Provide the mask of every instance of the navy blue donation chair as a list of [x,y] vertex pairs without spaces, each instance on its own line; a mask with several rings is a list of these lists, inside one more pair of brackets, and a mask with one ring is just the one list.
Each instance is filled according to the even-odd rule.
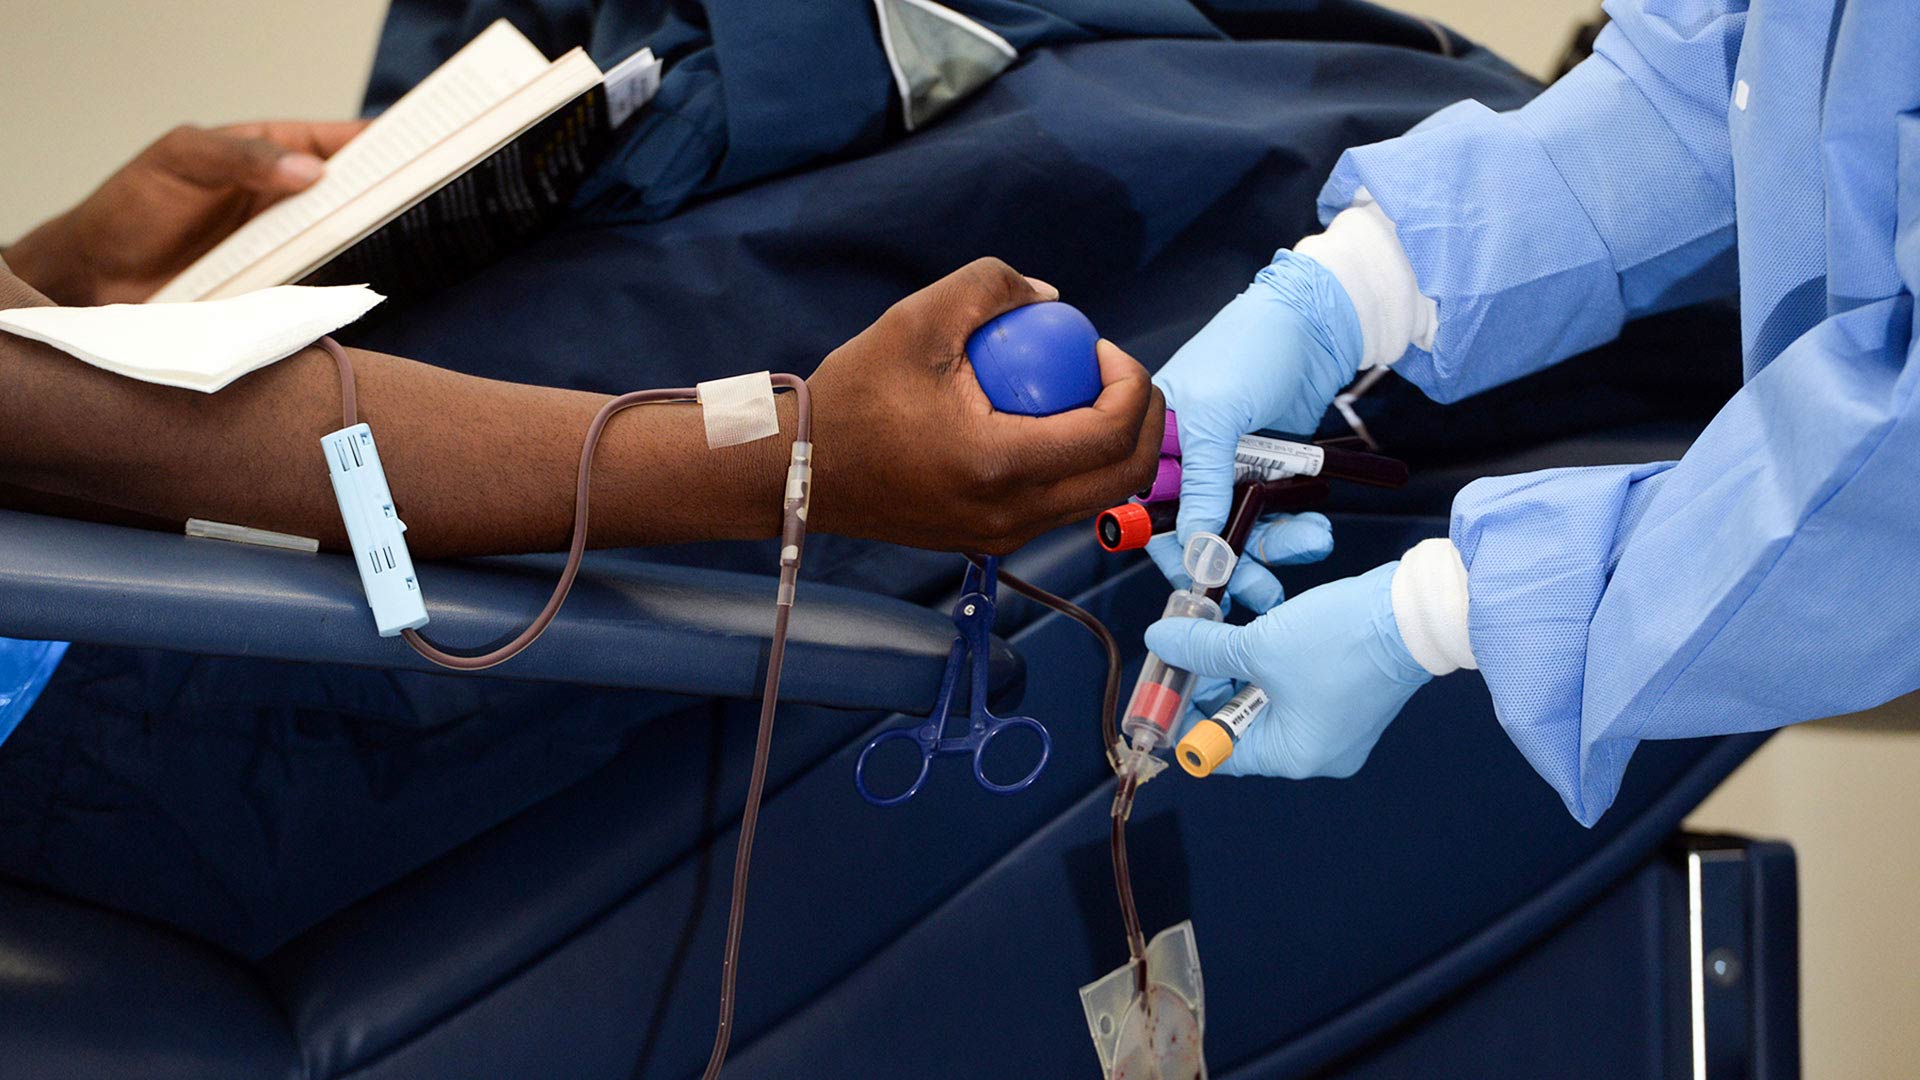
[[[1648,745],[1637,758],[1620,802],[1592,832],[1575,826],[1494,725],[1483,688],[1469,675],[1422,690],[1356,779],[1294,783],[1164,778],[1146,787],[1133,819],[1134,871],[1149,926],[1194,918],[1206,966],[1213,1076],[1675,1077],[1699,1039],[1721,1075],[1791,1076],[1796,1058],[1793,859],[1780,845],[1676,838],[1679,819],[1755,746],[1755,738]],[[710,1033],[731,846],[751,718],[712,713],[710,726],[682,726],[634,741],[601,768],[309,926],[265,955],[246,956],[170,926],[26,885],[0,884],[0,1076],[295,1077],[683,1077],[697,1074]],[[1031,618],[995,650],[995,684],[1055,731],[1054,760],[1025,795],[996,799],[943,769],[908,807],[876,811],[855,796],[850,769],[866,734],[931,700],[948,636],[940,611],[834,585],[808,584],[797,613],[787,682],[788,709],[755,860],[733,1072],[749,1077],[1087,1076],[1096,1068],[1073,990],[1124,959],[1104,840],[1109,787],[1093,721],[1099,657],[1080,629],[1056,616]],[[256,551],[150,532],[0,514],[10,632],[319,661],[409,666],[410,656],[371,636],[347,559]],[[749,697],[767,622],[769,578],[591,560],[575,599],[516,676]],[[1079,530],[1048,537],[1009,563],[1102,615],[1131,648],[1165,593],[1150,565],[1097,559]],[[495,637],[538,603],[548,568],[507,561],[425,568],[448,637]],[[1379,506],[1336,514],[1340,551],[1310,579],[1363,569],[1445,524],[1421,499],[1445,485],[1443,468],[1398,512]],[[1532,449],[1543,460],[1578,461],[1641,453],[1660,431]]]
[[[0,512],[0,634],[76,641],[55,680],[0,754],[0,1077],[679,1080],[699,1075],[712,1035],[730,868],[772,596],[766,544],[591,554],[570,603],[541,643],[484,676],[432,675],[399,643],[377,639],[348,561]],[[900,296],[983,253],[1053,282],[1113,339],[1151,365],[1166,358],[1282,244],[1313,229],[1313,194],[1341,147],[1393,135],[1461,96],[1509,108],[1538,87],[1471,44],[1359,3],[1200,3],[1232,36],[1134,36],[1098,25],[1107,12],[1171,12],[1185,0],[965,5],[973,10],[1080,9],[1085,26],[1035,14],[1030,26],[1070,28],[910,139],[871,125],[803,161],[750,142],[670,209],[606,188],[562,227],[461,284],[385,311],[343,340],[494,377],[615,392],[765,368],[805,371]],[[1616,805],[1592,831],[1576,826],[1498,728],[1482,683],[1462,674],[1422,689],[1355,779],[1290,783],[1164,776],[1144,788],[1130,828],[1139,902],[1149,929],[1194,919],[1208,989],[1207,1054],[1215,1080],[1426,1078],[1797,1076],[1794,875],[1782,845],[1679,835],[1681,819],[1760,743],[1758,736],[1646,745]],[[1003,597],[992,685],[1053,730],[1053,761],[1029,791],[986,795],[949,760],[906,807],[874,810],[855,794],[852,763],[871,733],[931,704],[950,634],[945,610],[960,560],[822,536],[809,549],[753,869],[730,1076],[787,1080],[1097,1076],[1075,989],[1125,960],[1105,841],[1111,785],[1096,730],[1101,655],[1079,626]],[[1405,491],[1340,493],[1333,558],[1285,576],[1291,590],[1373,566],[1444,530],[1452,493],[1479,474],[1677,456],[1738,378],[1729,313],[1698,309],[1648,321],[1605,350],[1443,411],[1392,379],[1359,404],[1368,426],[1416,471]],[[400,0],[385,39],[375,88],[406,86],[494,13],[510,14],[551,53],[642,11],[658,17],[683,70],[706,75],[648,130],[678,150],[623,158],[622,183],[757,134],[698,112],[723,100],[737,116],[798,85],[741,44],[741,11],[810,12],[812,4]],[[1006,565],[1106,619],[1133,665],[1167,586],[1144,560],[1109,557],[1078,527],[1041,538]],[[456,646],[485,645],[535,612],[556,566],[550,558],[423,565],[434,635]],[[868,67],[885,62],[865,21],[840,41]]]

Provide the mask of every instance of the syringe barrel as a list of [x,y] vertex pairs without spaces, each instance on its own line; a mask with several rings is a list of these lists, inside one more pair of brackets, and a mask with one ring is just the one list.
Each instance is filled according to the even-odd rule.
[[[1149,652],[1123,716],[1122,731],[1134,746],[1158,750],[1172,743],[1172,733],[1187,705],[1196,679],[1191,672],[1171,666],[1154,654]],[[1169,598],[1162,617],[1188,617],[1217,622],[1223,619],[1222,609],[1214,600],[1190,590],[1177,590]]]

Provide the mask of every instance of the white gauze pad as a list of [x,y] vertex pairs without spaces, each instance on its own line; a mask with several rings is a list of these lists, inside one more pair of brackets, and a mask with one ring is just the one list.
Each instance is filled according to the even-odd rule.
[[323,287],[280,286],[221,300],[185,303],[118,304],[95,307],[30,307],[0,311],[0,329],[53,346],[95,367],[141,381],[213,393],[246,374],[298,352],[319,338],[357,320],[385,298],[363,285]]

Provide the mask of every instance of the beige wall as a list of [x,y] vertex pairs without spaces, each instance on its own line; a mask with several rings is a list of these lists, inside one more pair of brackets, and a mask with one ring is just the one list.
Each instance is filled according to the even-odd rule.
[[1389,6],[1437,19],[1496,51],[1521,69],[1543,78],[1551,74],[1578,25],[1593,18],[1600,10],[1600,0],[1375,0]]
[[[351,114],[365,80],[384,0],[0,0],[0,69],[8,93],[0,98],[0,140],[9,166],[0,172],[0,241],[64,206],[150,138],[183,119],[209,123],[273,116],[334,117]],[[1803,727],[1778,736],[1693,817],[1695,827],[1788,838],[1800,852],[1803,921],[1806,1063],[1809,1080],[1916,1075],[1912,1030],[1920,1016],[1920,846],[1914,839],[1920,801],[1920,705],[1910,704],[1862,723]],[[1556,60],[1573,26],[1597,7],[1595,0],[1404,0],[1401,6],[1437,17],[1492,46],[1529,71],[1544,75]]]
[[1696,829],[1786,838],[1798,853],[1802,921],[1802,1021],[1808,1080],[1920,1076],[1920,919],[1920,846],[1914,838],[1920,819],[1920,698],[1910,698],[1860,717],[1791,728],[1777,735],[1696,811],[1688,823]]

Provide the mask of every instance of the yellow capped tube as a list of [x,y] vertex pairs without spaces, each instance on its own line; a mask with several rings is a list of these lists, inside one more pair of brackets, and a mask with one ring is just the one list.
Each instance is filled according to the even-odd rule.
[[1248,684],[1212,717],[1198,721],[1177,744],[1175,758],[1185,771],[1195,777],[1207,777],[1231,756],[1238,741],[1251,724],[1264,710],[1269,700],[1268,695],[1256,685]]

